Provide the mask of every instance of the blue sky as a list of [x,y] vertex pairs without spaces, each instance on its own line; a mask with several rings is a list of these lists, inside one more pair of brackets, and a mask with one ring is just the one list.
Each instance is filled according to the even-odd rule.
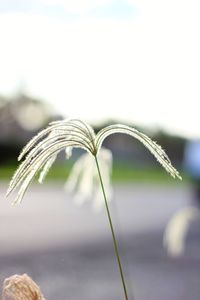
[[137,8],[127,2],[129,1],[123,1],[119,0],[113,1],[107,1],[106,5],[97,5],[82,11],[78,10],[67,10],[63,3],[65,1],[60,1],[60,3],[55,1],[52,2],[36,0],[8,0],[6,1],[0,1],[0,12],[5,13],[14,12],[33,13],[46,16],[51,17],[67,20],[75,20],[79,17],[92,17],[101,18],[122,19],[126,19],[134,17],[137,12]]
[[199,40],[200,30],[199,10],[200,5],[198,0],[183,1],[177,0],[122,0],[26,0],[22,1],[12,0],[0,1],[0,34],[1,38],[0,61],[0,93],[6,95],[15,94],[22,85],[28,93],[45,100],[54,105],[56,109],[69,116],[82,118],[90,122],[99,122],[108,118],[134,122],[145,125],[161,127],[173,133],[177,133],[188,136],[200,136],[199,116],[200,90],[199,86],[200,78],[200,44]]

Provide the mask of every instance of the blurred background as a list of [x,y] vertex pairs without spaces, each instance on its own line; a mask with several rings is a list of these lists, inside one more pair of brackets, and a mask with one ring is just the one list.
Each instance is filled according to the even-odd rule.
[[[73,197],[64,191],[63,186],[75,161],[83,153],[75,150],[71,159],[67,162],[62,152],[42,185],[34,183],[29,189],[22,204],[16,208],[11,206],[12,199],[5,200],[6,189],[14,171],[18,165],[17,156],[27,141],[50,122],[70,117],[80,118],[90,123],[96,131],[109,124],[122,123],[135,127],[148,135],[165,149],[173,164],[180,172],[183,178],[182,183],[169,177],[143,145],[127,136],[119,134],[108,137],[103,145],[113,152],[112,182],[114,193],[110,206],[117,235],[131,299],[146,300],[198,300],[200,291],[200,222],[198,218],[189,223],[184,251],[180,256],[170,257],[163,245],[163,235],[168,222],[175,213],[188,206],[199,207],[199,141],[200,137],[199,114],[200,45],[198,40],[200,25],[198,1],[163,0],[72,0],[0,0],[0,35],[1,39],[0,56],[0,274],[1,286],[4,278],[16,273],[28,273],[41,287],[46,299],[50,300],[63,298],[75,300],[84,299],[111,300],[122,299],[123,295],[105,210],[95,212],[90,201],[78,207],[73,201]],[[194,141],[195,154],[190,155],[191,146]]]

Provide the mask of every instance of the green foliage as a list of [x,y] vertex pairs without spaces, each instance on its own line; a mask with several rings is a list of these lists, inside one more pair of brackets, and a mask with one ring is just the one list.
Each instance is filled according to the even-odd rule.
[[[144,167],[142,168],[126,162],[127,163],[116,161],[115,160],[113,166],[112,179],[113,183],[131,183],[136,182],[155,183],[178,184],[178,182],[171,179],[163,170],[158,167]],[[64,163],[56,163],[50,170],[46,178],[47,182],[52,180],[65,182],[71,170],[73,163],[72,161],[68,161]],[[0,180],[10,180],[16,168],[16,164],[7,165],[1,166],[0,171]],[[183,174],[184,178],[184,183],[189,180],[188,174]]]

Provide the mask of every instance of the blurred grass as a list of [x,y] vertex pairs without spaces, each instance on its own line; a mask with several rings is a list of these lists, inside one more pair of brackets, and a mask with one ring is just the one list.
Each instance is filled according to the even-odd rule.
[[[131,165],[133,164],[118,162],[114,162],[113,166],[112,179],[115,182],[143,182],[162,183],[171,184],[179,182],[179,180],[175,180],[168,174],[166,172],[162,167],[142,167]],[[53,165],[48,174],[46,180],[55,180],[59,181],[60,180],[65,181],[68,176],[73,165],[73,161],[69,161],[66,163],[57,163]],[[0,166],[0,180],[10,180],[14,172],[18,166],[15,164],[10,165]],[[186,174],[181,174],[185,183],[190,179]]]

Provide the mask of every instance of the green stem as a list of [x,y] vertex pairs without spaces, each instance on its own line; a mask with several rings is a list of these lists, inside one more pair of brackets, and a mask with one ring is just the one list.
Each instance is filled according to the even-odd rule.
[[123,270],[121,261],[118,248],[117,241],[116,239],[114,230],[111,217],[107,200],[105,191],[101,174],[99,164],[97,158],[97,156],[95,156],[95,159],[98,172],[99,177],[102,190],[105,202],[106,209],[109,222],[111,230],[114,246],[115,251],[118,264],[120,272],[120,274],[122,282],[124,292],[125,296],[125,299],[128,300],[128,296],[126,286]]

